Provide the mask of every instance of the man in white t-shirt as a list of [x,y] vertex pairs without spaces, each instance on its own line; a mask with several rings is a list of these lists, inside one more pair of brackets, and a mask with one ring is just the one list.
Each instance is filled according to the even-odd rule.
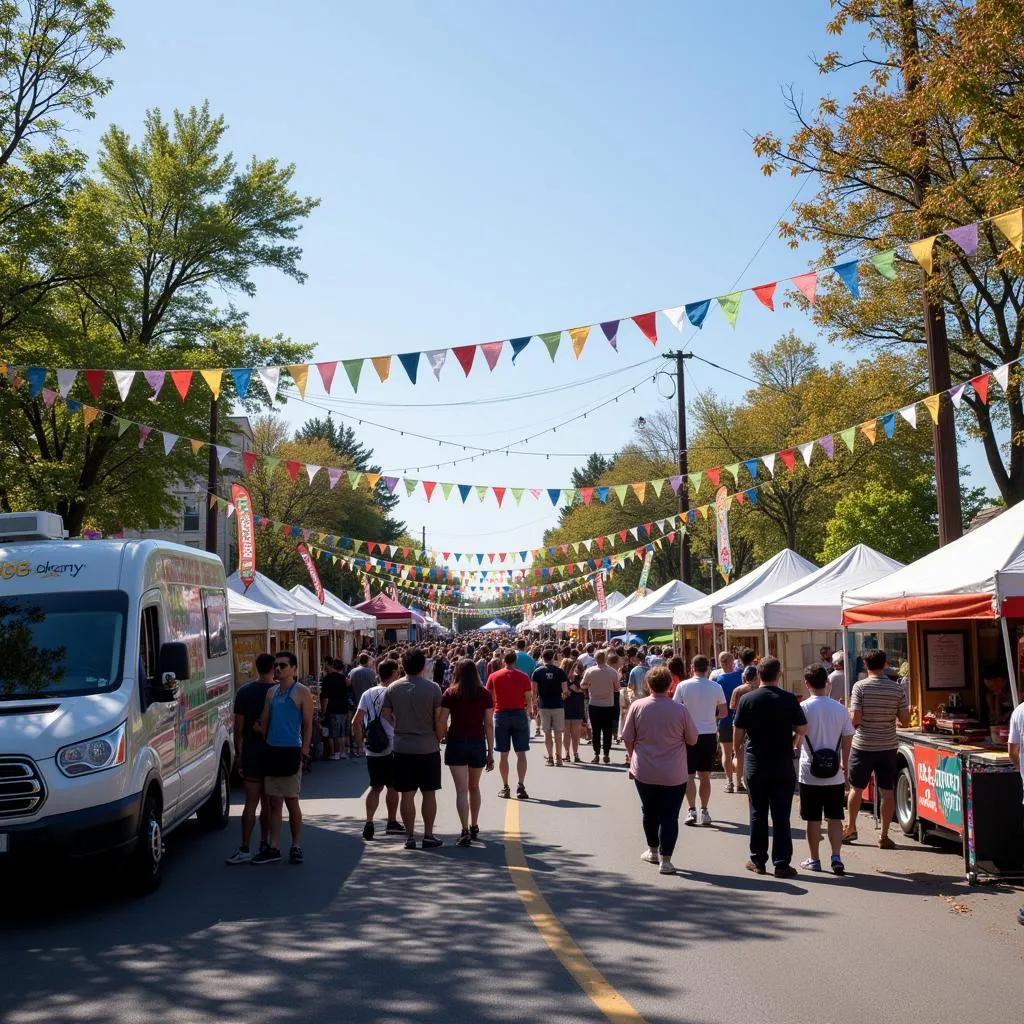
[[[846,773],[855,729],[846,708],[827,694],[829,678],[821,664],[806,667],[804,674],[808,697],[801,705],[807,720],[807,732],[801,744],[798,774],[801,817],[805,822],[810,857],[799,865],[805,870],[822,871],[819,853],[822,831],[822,816],[827,820],[827,832],[831,850],[831,870],[841,876],[845,870],[841,856],[846,797]],[[834,755],[838,771],[826,777],[815,776],[812,771],[812,751],[829,752]]]
[[718,746],[718,721],[729,714],[723,689],[720,684],[708,678],[709,660],[705,655],[696,655],[690,664],[694,676],[677,684],[673,700],[686,706],[695,722],[698,733],[696,745],[687,746],[688,778],[686,786],[686,797],[689,809],[684,824],[691,826],[698,824],[696,801],[698,794],[698,778],[701,808],[700,825],[710,826],[712,821],[708,808],[711,789],[711,777]]
[[597,663],[595,657],[596,645],[590,642],[586,647],[584,653],[581,654],[577,660],[578,663],[584,672],[588,669],[594,667]]
[[404,835],[406,830],[398,820],[399,792],[393,787],[394,757],[394,727],[381,713],[387,686],[398,678],[400,671],[398,663],[390,658],[381,662],[377,669],[379,684],[369,688],[360,697],[353,723],[365,742],[366,730],[372,721],[379,718],[389,741],[385,750],[377,752],[365,749],[366,761],[370,784],[365,800],[366,820],[363,830],[363,838],[368,841],[374,838],[374,816],[379,805],[381,791],[386,789],[385,801],[387,813],[385,835]]
[[[1018,704],[1012,714],[1010,721],[1010,728],[1008,740],[1008,753],[1011,761],[1021,770],[1024,779],[1024,763],[1022,763],[1022,747],[1024,747],[1024,704]],[[1018,910],[1018,922],[1024,926],[1024,906]]]

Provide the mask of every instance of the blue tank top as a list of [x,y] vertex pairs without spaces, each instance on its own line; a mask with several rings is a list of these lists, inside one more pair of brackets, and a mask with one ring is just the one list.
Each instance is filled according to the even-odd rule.
[[293,682],[289,689],[282,691],[279,686],[271,699],[270,720],[267,741],[268,745],[274,747],[301,748],[301,732],[302,712],[290,695],[296,684]]

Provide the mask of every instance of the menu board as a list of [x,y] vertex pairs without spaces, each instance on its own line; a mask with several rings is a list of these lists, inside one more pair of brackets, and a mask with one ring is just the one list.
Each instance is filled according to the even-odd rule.
[[967,631],[954,631],[952,632],[926,632],[923,637],[925,648],[925,680],[927,690],[959,690],[967,687],[966,663]]

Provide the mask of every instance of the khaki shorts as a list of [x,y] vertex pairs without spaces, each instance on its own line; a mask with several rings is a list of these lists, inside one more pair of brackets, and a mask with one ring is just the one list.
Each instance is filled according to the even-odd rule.
[[540,722],[542,730],[546,732],[559,732],[564,730],[565,726],[565,716],[564,709],[560,708],[556,709],[550,709],[540,708]]
[[264,780],[264,790],[267,796],[287,798],[299,798],[301,789],[301,769],[293,775],[287,776],[267,776]]

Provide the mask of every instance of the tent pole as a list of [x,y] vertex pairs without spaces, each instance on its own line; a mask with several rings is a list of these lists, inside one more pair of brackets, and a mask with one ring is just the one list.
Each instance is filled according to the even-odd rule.
[[763,630],[764,652],[764,657],[770,657],[769,640],[769,632],[767,626],[764,626]]
[[1016,661],[1013,653],[1008,623],[1005,617],[1001,615],[1000,619],[1007,661],[1007,667],[1011,690],[1012,703],[1014,708],[1018,707],[1019,702],[1016,666]]

